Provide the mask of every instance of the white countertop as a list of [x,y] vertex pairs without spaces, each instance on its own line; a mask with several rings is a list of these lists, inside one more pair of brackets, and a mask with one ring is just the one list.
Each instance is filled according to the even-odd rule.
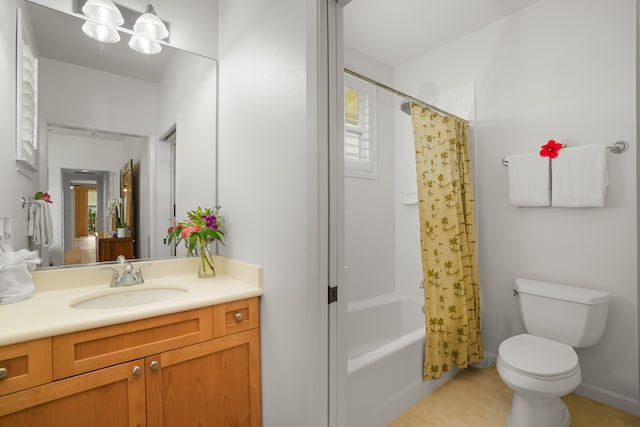
[[[109,287],[111,272],[102,270],[97,266],[34,272],[33,277],[36,290],[32,298],[12,304],[0,305],[0,345],[5,345],[146,318],[188,310],[262,295],[261,271],[259,267],[215,256],[216,277],[209,279],[197,279],[197,258],[188,258],[139,262],[145,278],[145,284],[114,288]],[[112,309],[83,309],[70,307],[70,303],[95,294],[153,288],[156,287],[171,287],[185,289],[185,293],[157,302]],[[134,269],[138,268],[138,263],[133,263]],[[119,271],[123,266],[115,266]]]

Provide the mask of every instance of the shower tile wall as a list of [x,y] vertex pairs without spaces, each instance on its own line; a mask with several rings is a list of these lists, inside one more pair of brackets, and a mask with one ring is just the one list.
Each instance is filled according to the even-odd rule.
[[345,176],[345,261],[347,268],[346,275],[348,283],[348,302],[359,301],[394,291],[395,281],[394,174],[394,152],[393,95],[379,89],[376,92],[377,175],[374,179]]

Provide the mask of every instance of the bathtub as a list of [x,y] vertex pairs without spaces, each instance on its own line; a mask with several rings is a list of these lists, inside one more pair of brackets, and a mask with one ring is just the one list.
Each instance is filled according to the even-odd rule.
[[422,382],[422,373],[425,339],[424,316],[421,310],[422,301],[398,297],[392,294],[348,304],[345,335],[348,345],[346,418],[348,427],[369,427],[384,426],[426,395],[457,373],[456,368],[436,381]]

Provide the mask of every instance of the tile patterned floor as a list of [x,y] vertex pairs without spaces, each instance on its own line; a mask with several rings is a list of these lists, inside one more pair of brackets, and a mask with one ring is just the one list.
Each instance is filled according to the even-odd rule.
[[[389,424],[386,427],[506,427],[506,417],[511,403],[512,391],[500,380],[495,367],[487,369],[467,369],[426,397]],[[570,427],[640,427],[640,417],[607,406],[575,394],[571,394],[563,398],[571,413]]]

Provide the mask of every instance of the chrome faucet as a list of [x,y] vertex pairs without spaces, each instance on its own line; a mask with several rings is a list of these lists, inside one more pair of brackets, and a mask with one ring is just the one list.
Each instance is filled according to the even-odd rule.
[[113,270],[113,274],[111,282],[109,287],[114,287],[127,286],[144,283],[144,279],[142,273],[141,268],[138,268],[138,271],[134,272],[133,267],[131,263],[126,261],[125,257],[123,255],[119,255],[116,260],[120,264],[124,264],[124,269],[121,275],[115,268],[111,267],[104,267],[100,270],[110,269],[108,270]]

